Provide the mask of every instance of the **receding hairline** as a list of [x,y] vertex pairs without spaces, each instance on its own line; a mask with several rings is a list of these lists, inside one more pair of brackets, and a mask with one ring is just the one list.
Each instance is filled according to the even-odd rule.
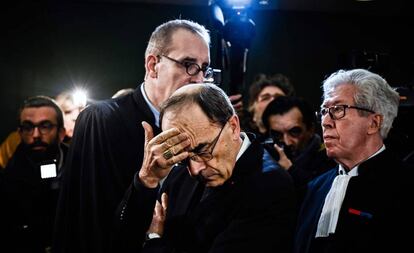
[[170,49],[169,45],[171,42],[172,37],[176,32],[181,30],[190,32],[205,42],[208,47],[211,40],[209,32],[204,26],[196,22],[189,20],[185,20],[177,19],[175,20],[171,20],[162,24],[155,29],[151,35],[148,45],[145,52],[145,57],[151,54],[167,53]]

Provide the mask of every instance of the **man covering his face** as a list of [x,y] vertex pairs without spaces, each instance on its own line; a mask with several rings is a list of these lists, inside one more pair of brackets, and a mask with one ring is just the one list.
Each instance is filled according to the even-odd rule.
[[[133,183],[119,207],[118,220],[124,238],[129,238],[135,246],[131,251],[140,252],[225,252],[289,252],[294,221],[295,198],[293,185],[288,175],[284,170],[280,170],[263,173],[262,166],[263,148],[253,135],[241,132],[238,118],[225,92],[213,84],[191,84],[178,89],[161,107],[160,120],[163,132],[155,136],[150,126],[143,122],[146,134],[145,153],[143,165],[136,174]],[[158,191],[162,194],[160,203],[156,201]],[[161,187],[160,182],[168,175]]]

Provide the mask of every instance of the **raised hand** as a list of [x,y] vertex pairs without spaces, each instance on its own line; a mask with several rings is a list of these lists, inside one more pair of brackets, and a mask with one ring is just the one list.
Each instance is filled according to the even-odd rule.
[[166,193],[163,193],[161,197],[161,204],[158,200],[155,205],[154,209],[152,221],[148,230],[147,233],[156,233],[161,236],[162,236],[164,231],[164,224],[166,216],[168,197]]
[[190,145],[190,141],[188,137],[185,133],[181,133],[177,128],[172,128],[162,132],[154,137],[153,129],[145,120],[142,124],[145,131],[144,156],[143,163],[139,172],[139,179],[146,187],[153,188],[157,187],[158,184],[161,179],[168,175],[173,165],[183,160],[188,157],[188,153],[185,149]]
[[285,153],[283,148],[276,144],[274,144],[274,147],[277,152],[278,152],[280,159],[279,157],[279,161],[277,161],[280,166],[286,170],[288,170],[290,169],[292,165],[292,161],[287,157],[286,153]]

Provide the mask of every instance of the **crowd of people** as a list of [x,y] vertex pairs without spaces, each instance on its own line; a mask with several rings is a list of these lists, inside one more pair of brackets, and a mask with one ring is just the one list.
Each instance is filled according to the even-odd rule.
[[220,87],[208,82],[212,74],[210,66],[210,35],[205,27],[191,20],[177,19],[160,24],[151,34],[145,54],[145,79],[134,89],[122,89],[110,99],[81,107],[72,105],[68,93],[63,93],[54,99],[43,95],[31,97],[24,101],[19,109],[17,129],[1,144],[0,195],[3,204],[0,210],[1,252],[55,252],[59,253],[86,252],[310,252],[376,252],[382,250],[398,253],[409,246],[408,235],[401,232],[411,219],[409,178],[413,167],[394,153],[393,146],[384,143],[398,113],[399,95],[380,75],[364,69],[338,70],[323,81],[323,101],[316,115],[313,107],[304,99],[297,96],[289,78],[282,74],[258,75],[249,91],[248,114],[237,115],[241,105],[239,95],[229,97]]

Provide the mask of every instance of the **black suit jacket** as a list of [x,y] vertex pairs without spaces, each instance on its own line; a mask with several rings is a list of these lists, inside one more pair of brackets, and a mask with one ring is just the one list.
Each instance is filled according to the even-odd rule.
[[[169,194],[165,232],[162,238],[148,241],[142,249],[142,252],[288,252],[291,242],[294,223],[295,198],[293,182],[286,171],[280,170],[263,173],[262,168],[263,149],[257,142],[253,142],[237,162],[232,175],[222,186],[205,189],[204,185],[189,175],[188,170],[181,165],[174,168],[164,183],[161,191]],[[156,195],[156,191],[150,190],[135,182],[135,186],[131,190],[120,207],[119,219],[125,238],[129,237],[133,241],[132,245],[141,249],[143,236],[151,220]],[[125,251],[139,252],[133,247]],[[148,211],[143,213],[143,207]]]
[[295,241],[295,252],[397,252],[401,252],[408,240],[404,239],[404,227],[413,221],[407,204],[408,198],[413,198],[409,194],[409,190],[407,181],[408,173],[403,167],[400,161],[391,154],[390,149],[386,150],[359,165],[358,170],[359,175],[350,179],[344,200],[341,208],[335,233],[326,238],[314,238],[325,198],[337,173],[337,169],[332,170],[314,180],[310,184],[299,218]]
[[[60,178],[63,168],[58,167],[64,163],[68,148],[66,144],[60,143],[59,148],[54,152],[48,155],[44,156],[42,162],[37,163],[29,157],[22,142],[17,148],[11,159],[4,170],[0,172],[0,252],[20,252],[24,253],[45,252],[45,248],[50,248],[52,241],[53,227],[56,207],[59,190],[59,184]],[[41,172],[40,165],[51,163],[56,159],[57,177],[49,178],[41,178]]]
[[156,134],[159,130],[154,125],[155,119],[138,86],[133,93],[119,98],[99,102],[86,108],[79,116],[76,123],[74,134],[67,159],[65,172],[62,178],[62,187],[57,212],[54,252],[80,253],[85,252],[117,252],[112,246],[114,228],[112,227],[116,209],[129,186],[135,172],[140,168],[143,158],[144,136],[144,130],[141,124],[144,120],[151,124]]

